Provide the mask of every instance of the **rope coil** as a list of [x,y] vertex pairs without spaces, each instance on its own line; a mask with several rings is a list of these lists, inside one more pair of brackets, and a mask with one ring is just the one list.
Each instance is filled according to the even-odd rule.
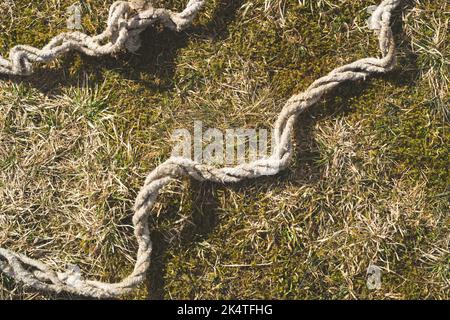
[[[30,287],[43,291],[58,293],[62,292],[98,298],[118,297],[133,290],[145,280],[150,263],[152,245],[148,223],[148,216],[162,188],[174,180],[189,176],[200,181],[210,181],[220,183],[231,183],[267,175],[274,175],[288,166],[293,152],[291,138],[294,126],[298,115],[319,101],[328,92],[344,82],[365,80],[369,75],[391,71],[395,64],[395,45],[390,25],[392,12],[400,4],[400,0],[383,0],[379,6],[374,9],[369,24],[370,28],[377,31],[382,58],[364,58],[337,68],[315,81],[302,93],[293,96],[287,100],[275,123],[275,142],[274,152],[270,157],[232,167],[217,168],[205,165],[186,158],[172,157],[154,169],[147,177],[135,201],[133,218],[134,234],[138,244],[137,256],[133,271],[124,279],[117,283],[107,283],[84,279],[79,268],[73,265],[65,273],[58,273],[42,263],[4,248],[0,248],[0,271]],[[42,49],[22,45],[14,47],[10,52],[10,60],[0,57],[0,73],[12,75],[27,75],[32,73],[32,62],[48,62],[69,51],[76,50],[92,56],[99,56],[114,53],[125,48],[131,51],[137,50],[140,46],[139,35],[147,27],[159,21],[170,28],[180,31],[188,27],[204,4],[206,0],[190,0],[185,10],[180,13],[175,13],[168,10],[143,7],[135,16],[130,15],[136,8],[132,3],[121,1],[114,3],[110,9],[107,27],[103,33],[92,37],[79,32],[65,33],[55,37]]]

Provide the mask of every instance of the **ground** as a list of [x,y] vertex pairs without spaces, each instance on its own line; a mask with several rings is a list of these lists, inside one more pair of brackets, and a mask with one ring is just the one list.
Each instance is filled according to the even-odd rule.
[[[300,117],[296,132],[296,153],[290,168],[275,176],[233,185],[200,183],[187,179],[169,186],[159,199],[152,216],[154,250],[149,279],[139,290],[124,298],[143,299],[175,298],[382,299],[449,298],[449,180],[449,28],[449,6],[446,0],[406,1],[395,15],[394,28],[398,50],[398,64],[393,72],[339,88]],[[86,276],[107,281],[119,280],[132,270],[136,247],[131,228],[132,203],[147,173],[171,155],[170,134],[177,128],[192,128],[194,120],[202,120],[205,127],[228,128],[270,128],[287,98],[305,89],[312,81],[341,65],[366,56],[378,56],[376,35],[367,28],[367,7],[378,2],[374,0],[211,0],[191,28],[181,34],[158,27],[145,31],[142,48],[135,54],[124,53],[114,57],[90,58],[74,52],[48,65],[39,65],[31,77],[0,77],[0,244],[58,267],[71,263],[78,265]],[[4,55],[16,44],[44,45],[51,37],[66,29],[66,10],[74,1],[6,1],[0,3],[0,54]],[[84,31],[93,34],[103,30],[110,1],[82,1]],[[68,298],[34,292],[0,274],[0,299],[33,299]],[[378,290],[367,289],[367,269],[371,264],[381,268],[382,282]],[[161,6],[180,10],[185,0],[158,1]]]

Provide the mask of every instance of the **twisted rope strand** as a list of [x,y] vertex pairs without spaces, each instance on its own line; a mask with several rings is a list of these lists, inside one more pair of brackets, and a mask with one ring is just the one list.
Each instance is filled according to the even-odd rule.
[[[106,28],[100,35],[92,36],[79,32],[62,33],[56,36],[45,46],[41,49],[25,45],[18,45],[11,49],[9,55],[9,60],[0,56],[0,74],[25,76],[32,73],[32,62],[49,62],[66,53],[73,50],[81,52],[87,55],[96,57],[113,54],[125,48],[132,52],[137,51],[141,44],[139,36],[146,28],[158,22],[177,31],[181,31],[188,27],[204,4],[206,0],[190,0],[184,10],[178,13],[165,9],[158,9],[148,5],[136,6],[134,2],[118,1],[111,5]],[[110,40],[103,44],[106,39]]]
[[[63,273],[56,272],[44,264],[4,248],[0,248],[0,270],[28,286],[39,290],[58,293],[64,292],[99,298],[108,298],[120,296],[134,289],[145,280],[147,271],[149,267],[152,248],[148,223],[148,217],[161,189],[174,180],[189,176],[197,180],[224,183],[238,182],[247,179],[276,174],[288,166],[293,152],[291,138],[294,126],[298,115],[319,101],[328,92],[344,82],[364,80],[371,74],[389,72],[395,66],[395,46],[391,28],[391,13],[399,4],[401,0],[383,0],[372,14],[370,26],[378,31],[381,58],[364,58],[335,69],[312,83],[307,90],[288,99],[274,124],[275,130],[275,142],[274,152],[270,157],[232,167],[216,168],[199,163],[186,158],[172,157],[154,169],[147,177],[135,201],[133,220],[134,232],[138,245],[137,257],[133,271],[124,279],[117,283],[106,283],[83,279],[80,270],[74,266]],[[109,54],[130,44],[131,38],[135,44],[136,38],[144,28],[158,20],[178,30],[185,28],[204,4],[205,0],[191,0],[185,10],[178,14],[162,9],[148,9],[131,18],[126,20],[131,8],[127,2],[118,2],[112,5],[107,29],[100,35],[92,37],[79,33],[63,34],[54,38],[50,43],[41,50],[26,46],[18,46],[11,50],[10,61],[0,58],[0,73],[25,75],[31,73],[31,62],[46,62],[70,50],[76,50],[93,55]],[[99,44],[109,38],[114,40],[104,45]]]

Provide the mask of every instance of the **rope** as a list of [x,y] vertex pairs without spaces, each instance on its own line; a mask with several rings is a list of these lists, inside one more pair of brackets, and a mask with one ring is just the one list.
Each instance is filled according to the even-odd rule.
[[[307,90],[288,99],[274,125],[275,129],[274,150],[270,157],[232,167],[217,168],[201,164],[186,158],[172,157],[157,167],[148,175],[142,188],[139,193],[135,202],[133,220],[134,232],[138,245],[137,257],[133,271],[124,279],[117,283],[106,283],[84,279],[78,267],[72,267],[63,273],[58,273],[42,263],[4,248],[0,248],[0,270],[28,286],[43,291],[59,293],[63,292],[98,298],[108,298],[120,296],[131,291],[144,281],[149,267],[152,248],[148,223],[148,217],[161,189],[174,180],[189,176],[200,181],[210,181],[220,183],[233,183],[247,179],[276,174],[288,166],[292,153],[291,135],[298,115],[316,103],[328,92],[344,82],[365,80],[369,75],[391,71],[395,64],[395,45],[390,25],[392,12],[399,4],[401,0],[385,0],[373,11],[370,21],[370,27],[377,30],[381,54],[381,58],[364,58],[337,68],[312,83]],[[169,27],[179,30],[186,28],[191,22],[204,3],[204,0],[191,0],[185,10],[180,13],[174,13],[167,10],[148,8],[129,18],[127,17],[133,9],[128,2],[118,2],[112,5],[107,28],[102,34],[92,37],[79,33],[66,33],[56,37],[46,46],[40,50],[27,46],[17,46],[11,50],[10,61],[0,58],[0,73],[24,75],[31,73],[31,62],[46,62],[70,50],[76,50],[92,55],[110,54],[122,48],[129,46],[134,49],[139,34],[148,26],[158,21]],[[107,37],[111,42],[100,45]]]

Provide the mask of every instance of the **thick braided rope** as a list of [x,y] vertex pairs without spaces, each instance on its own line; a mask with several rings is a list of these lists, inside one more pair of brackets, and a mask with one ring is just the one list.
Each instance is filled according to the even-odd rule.
[[172,29],[181,31],[190,25],[198,12],[204,4],[206,0],[190,0],[184,10],[178,13],[165,9],[154,8],[145,1],[134,0],[129,2],[119,1],[111,5],[106,28],[100,35],[90,36],[80,32],[62,33],[54,38],[45,46],[41,49],[25,45],[18,45],[10,50],[9,59],[0,57],[0,74],[17,75],[28,75],[32,73],[32,62],[49,62],[61,55],[73,50],[78,51],[90,56],[100,56],[113,54],[125,48],[132,52],[137,51],[141,44],[139,36],[146,28],[158,22]]
[[[150,262],[152,246],[148,224],[148,216],[154,204],[161,189],[175,179],[189,176],[201,181],[211,181],[221,183],[229,183],[257,177],[276,174],[287,166],[292,154],[291,136],[295,122],[299,114],[317,102],[328,92],[340,84],[349,81],[365,80],[370,74],[383,73],[391,70],[395,63],[395,46],[391,28],[391,13],[399,4],[401,0],[384,0],[373,13],[371,19],[371,26],[377,29],[382,58],[364,58],[338,68],[332,71],[327,75],[313,82],[306,91],[290,98],[284,106],[275,123],[275,142],[274,152],[270,157],[233,167],[216,168],[198,163],[189,159],[177,157],[171,157],[152,171],[147,177],[144,184],[137,197],[134,208],[135,212],[133,218],[134,232],[138,245],[137,257],[134,268],[130,275],[118,283],[106,283],[83,279],[79,268],[73,268],[63,273],[58,273],[42,263],[6,249],[0,248],[0,270],[28,286],[39,290],[59,293],[64,292],[99,298],[117,297],[134,289],[145,279]],[[192,17],[204,1],[190,1],[198,5],[187,12],[187,16]],[[6,66],[4,70],[21,70],[14,63]],[[31,58],[39,57],[40,52],[27,49],[26,54],[32,52]],[[17,60],[21,66],[24,61],[42,61],[38,59],[24,60],[25,54],[20,57],[21,61]],[[121,6],[128,8],[126,3],[121,2],[112,6]],[[83,46],[81,51],[94,52]],[[62,43],[59,38],[51,43]]]

